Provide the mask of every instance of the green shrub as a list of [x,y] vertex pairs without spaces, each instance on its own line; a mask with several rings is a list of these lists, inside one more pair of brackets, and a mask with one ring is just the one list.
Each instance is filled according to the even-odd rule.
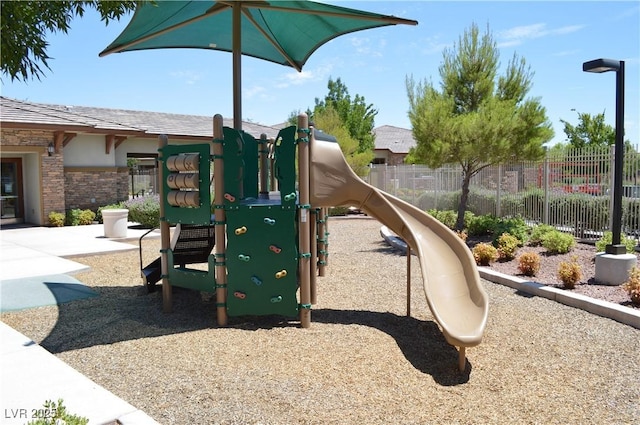
[[65,222],[65,214],[53,211],[51,212],[50,212],[48,216],[49,224],[54,227],[60,227],[64,226]]
[[533,252],[524,252],[518,259],[518,269],[523,275],[528,276],[535,276],[540,268],[541,261],[540,257],[537,253]]
[[[612,243],[613,236],[612,232],[608,231],[603,233],[603,237],[599,240],[595,244],[597,252],[604,252],[606,246]],[[636,243],[634,239],[628,238],[623,234],[621,234],[621,244],[625,245],[627,253],[634,253],[635,249]]]
[[542,244],[542,240],[543,236],[552,231],[556,230],[554,226],[544,224],[540,224],[533,227],[528,243],[532,246],[539,246]]
[[560,262],[558,269],[558,276],[563,283],[565,288],[571,289],[575,288],[576,283],[580,280],[582,276],[581,267],[577,261],[577,257],[573,256],[571,262]]
[[493,242],[494,246],[497,246],[497,238],[504,233],[507,233],[517,238],[519,246],[523,246],[529,238],[529,228],[523,219],[518,217],[513,217],[511,218],[499,218],[494,232],[495,237]]
[[498,237],[497,242],[498,255],[500,260],[510,261],[515,258],[515,255],[519,245],[519,240],[514,236],[508,233],[504,233]]
[[96,215],[92,210],[86,209],[87,210],[82,210],[78,216],[78,221],[80,225],[91,225],[95,219]]
[[148,228],[158,227],[160,224],[160,212],[159,195],[154,195],[134,198],[123,203],[123,208],[128,209],[129,211],[127,220],[138,223],[142,226]]
[[474,216],[470,222],[467,228],[470,235],[477,236],[481,236],[493,234],[497,225],[497,218],[492,215],[484,215]]
[[427,191],[418,197],[417,204],[421,210],[426,211],[431,209],[438,210],[452,210],[456,208],[459,203],[461,191],[452,192],[434,191]]
[[328,213],[329,216],[342,216],[347,215],[348,211],[348,207],[344,206],[335,206],[337,207],[333,207],[329,208]]
[[554,230],[545,234],[542,238],[542,245],[549,253],[554,254],[565,254],[569,252],[575,245],[575,236]]
[[[28,422],[27,425],[55,425],[59,424],[72,425],[85,425],[89,423],[89,419],[87,418],[71,414],[67,412],[62,399],[59,399],[57,404],[51,400],[45,401],[43,409],[32,409],[35,415],[38,419]],[[47,417],[38,417],[39,412],[42,415],[47,415]]]
[[457,219],[457,212],[451,210],[447,210],[441,211],[432,209],[426,212],[446,226],[451,229],[454,229]]
[[486,243],[478,243],[472,250],[473,256],[477,264],[481,266],[488,266],[492,262],[496,260],[498,256],[498,252],[496,248],[490,244]]
[[67,211],[66,215],[65,224],[69,226],[76,226],[80,225],[80,215],[82,214],[82,210],[78,209],[72,209],[68,211]]

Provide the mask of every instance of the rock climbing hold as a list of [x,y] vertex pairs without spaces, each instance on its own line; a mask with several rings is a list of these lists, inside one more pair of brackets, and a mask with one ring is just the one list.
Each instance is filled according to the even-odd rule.
[[275,245],[270,245],[269,248],[271,251],[277,254],[279,254],[281,252],[281,248]]
[[239,299],[244,300],[246,298],[246,294],[243,292],[239,291],[235,291],[234,294],[235,297]]
[[280,272],[275,273],[275,277],[278,279],[280,279],[286,276],[287,276],[287,271],[283,269],[284,270],[278,271]]
[[240,227],[235,229],[235,234],[237,235],[241,235],[247,232],[247,227],[245,226]]

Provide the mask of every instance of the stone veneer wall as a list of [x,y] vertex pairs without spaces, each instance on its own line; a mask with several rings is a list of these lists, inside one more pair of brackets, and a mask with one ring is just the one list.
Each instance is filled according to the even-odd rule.
[[[23,147],[41,147],[45,153],[41,156],[42,176],[41,186],[42,188],[42,199],[43,219],[45,224],[50,211],[65,211],[65,193],[63,159],[64,158],[62,152],[51,156],[46,155],[48,144],[54,141],[53,131],[39,130],[5,129],[1,129],[1,142],[2,146]],[[25,150],[25,154],[33,152]],[[11,152],[6,154],[11,157]]]
[[67,209],[90,209],[95,211],[100,207],[129,199],[128,198],[128,189],[129,180],[128,168],[124,167],[102,167],[88,168],[90,167],[77,168],[67,167],[65,170],[65,203]]
[[[42,147],[41,162],[41,184],[43,223],[48,223],[48,216],[51,211],[64,212],[75,208],[97,210],[99,207],[128,199],[129,183],[128,167],[64,167],[64,149],[50,156],[46,154],[48,145],[54,140],[54,132],[46,130],[9,129],[3,128],[0,133],[0,139],[2,147],[6,146],[17,147],[32,147],[25,149],[24,153],[33,154],[33,147]],[[18,148],[10,152],[7,151],[6,156],[22,153]],[[27,190],[37,190],[37,188],[27,188]]]

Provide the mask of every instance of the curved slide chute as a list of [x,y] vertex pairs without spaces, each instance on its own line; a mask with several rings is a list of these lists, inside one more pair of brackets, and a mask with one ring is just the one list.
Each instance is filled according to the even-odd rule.
[[478,345],[482,339],[488,316],[488,297],[482,285],[474,259],[466,244],[452,231],[428,214],[411,205],[364,182],[349,167],[337,143],[315,139],[311,147],[310,175],[311,185],[311,203],[314,207],[353,206],[360,208],[402,237],[417,254],[420,263],[427,302],[448,343],[460,348],[460,369],[465,366],[464,348]]

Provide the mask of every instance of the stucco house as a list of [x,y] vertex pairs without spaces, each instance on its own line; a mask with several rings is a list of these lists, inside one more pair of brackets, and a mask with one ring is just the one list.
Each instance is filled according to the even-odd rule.
[[416,146],[416,142],[410,129],[406,129],[388,125],[384,125],[375,128],[373,131],[375,135],[375,157],[373,163],[378,164],[398,165],[403,163],[405,158],[409,152],[411,148]]
[[[202,143],[212,140],[212,117],[75,106],[43,104],[0,97],[0,129],[1,189],[1,225],[24,222],[39,225],[46,225],[51,211],[63,212],[75,208],[96,210],[101,206],[128,199],[129,193],[129,169],[126,162],[130,158],[157,158],[158,135],[167,134],[171,143]],[[255,137],[265,134],[269,138],[277,136],[278,128],[245,122],[242,129]],[[225,126],[232,126],[232,119],[224,119]]]

